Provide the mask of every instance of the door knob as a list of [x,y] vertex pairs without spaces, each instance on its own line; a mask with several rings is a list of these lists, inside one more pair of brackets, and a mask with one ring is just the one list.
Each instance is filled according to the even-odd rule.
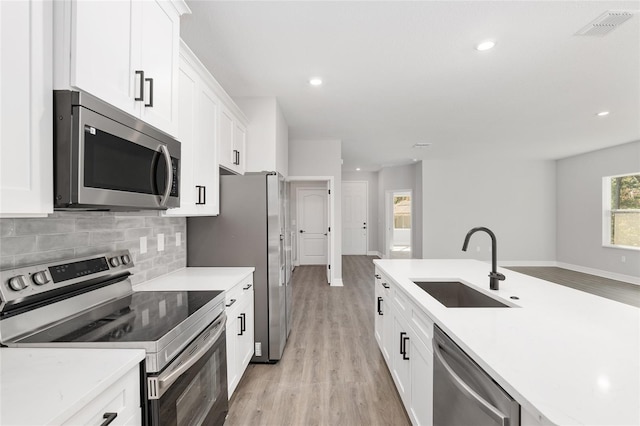
[[302,233],[306,232],[303,230],[298,231],[301,233]]
[[367,229],[367,227],[365,226],[363,226],[363,229]]

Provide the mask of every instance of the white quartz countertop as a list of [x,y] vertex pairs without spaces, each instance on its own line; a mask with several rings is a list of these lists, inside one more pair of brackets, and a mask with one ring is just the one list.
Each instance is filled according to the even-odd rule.
[[227,291],[253,273],[255,269],[254,267],[186,267],[134,286],[134,291],[179,291],[218,290]]
[[[394,282],[408,293],[448,335],[529,412],[541,418],[543,424],[572,425],[640,425],[640,309],[498,267],[506,277],[497,292],[489,290],[489,264],[473,260],[374,260],[377,267]],[[511,308],[446,308],[411,281],[460,281],[517,307]],[[520,300],[512,300],[509,296],[517,296]]]
[[0,424],[13,426],[26,425],[51,425],[60,424],[76,413],[99,395],[145,358],[145,351],[134,349],[62,349],[0,348]]

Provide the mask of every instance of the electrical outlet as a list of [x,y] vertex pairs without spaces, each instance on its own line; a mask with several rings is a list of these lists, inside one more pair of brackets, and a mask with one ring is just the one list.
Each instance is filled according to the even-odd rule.
[[165,247],[165,241],[164,234],[160,233],[157,236],[157,249],[160,253],[160,251],[164,251]]
[[255,356],[262,356],[261,343],[262,342],[255,342],[255,348],[254,353],[255,351]]
[[140,237],[140,252],[141,254],[145,254],[147,251],[147,237],[143,236],[144,237]]
[[175,237],[176,247],[182,246],[181,245],[181,232],[176,232]]

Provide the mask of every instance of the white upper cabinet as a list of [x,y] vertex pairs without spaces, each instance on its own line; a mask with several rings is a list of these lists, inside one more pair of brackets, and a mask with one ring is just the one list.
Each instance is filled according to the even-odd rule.
[[52,6],[50,2],[36,1],[0,1],[0,62],[2,66],[0,72],[0,217],[45,216],[53,211],[53,188],[52,125],[53,111],[52,88],[52,24]]
[[260,98],[237,98],[236,102],[248,119],[248,133],[246,137],[245,156],[245,171],[249,172],[270,171],[276,171],[284,176],[288,176],[288,126],[276,98],[258,97]]
[[217,153],[218,139],[218,118],[220,111],[220,102],[207,81],[208,73],[192,52],[186,46],[182,46],[180,55],[179,84],[179,127],[178,138],[181,142],[181,156],[180,207],[167,210],[165,214],[169,216],[211,216],[219,214],[219,177]]
[[55,58],[54,67],[54,85],[56,89],[81,89],[169,134],[176,136],[178,131],[178,64],[180,15],[190,11],[183,1],[153,1],[127,0],[110,1],[67,0],[55,2],[54,37]]
[[247,120],[237,107],[233,104],[234,108],[224,107],[220,115],[220,141],[219,148],[220,166],[236,174],[244,174],[246,169],[246,158]]

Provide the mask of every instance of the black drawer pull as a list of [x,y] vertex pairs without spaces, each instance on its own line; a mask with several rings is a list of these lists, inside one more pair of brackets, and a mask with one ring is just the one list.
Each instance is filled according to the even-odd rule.
[[381,310],[381,304],[383,300],[383,298],[382,297],[378,297],[377,308],[378,315],[383,315],[383,312]]
[[389,289],[391,287],[385,282],[383,282],[382,285],[385,289]]
[[243,290],[247,290],[251,288],[252,286],[252,284],[249,284],[245,287],[243,287]]
[[108,413],[104,413],[103,418],[106,420],[99,425],[101,426],[106,426],[113,422],[116,418],[118,414],[117,412],[106,412]]
[[375,274],[374,277],[377,279],[381,279],[381,276],[379,274]]
[[231,299],[229,304],[226,304],[226,307],[229,307],[233,305],[236,301],[236,299]]

